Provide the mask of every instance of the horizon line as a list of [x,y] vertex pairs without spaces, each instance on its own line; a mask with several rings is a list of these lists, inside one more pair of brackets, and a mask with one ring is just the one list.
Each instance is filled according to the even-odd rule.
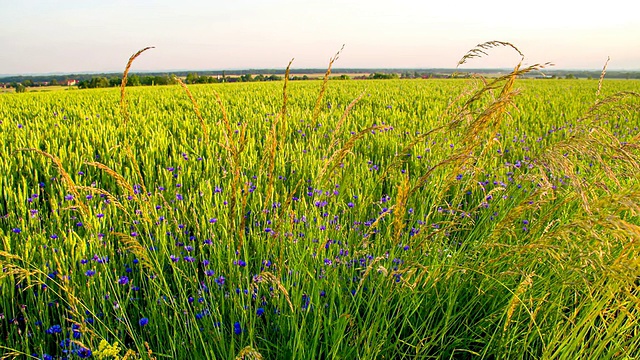
[[[481,71],[512,71],[513,69],[509,67],[482,67],[472,68],[442,67],[350,67],[348,68],[332,68],[332,73],[348,72],[356,70],[363,73],[367,70],[414,71],[424,70],[435,71],[458,71],[462,72]],[[258,71],[262,72],[267,71],[280,71],[284,73],[287,68],[271,68],[267,67],[261,68],[250,68],[206,69],[161,69],[155,70],[143,69],[129,72],[132,74],[155,73],[190,72],[233,72],[239,72]],[[97,71],[88,70],[86,71],[69,71],[33,73],[24,73],[0,74],[0,78],[21,76],[22,77],[51,76],[74,75],[111,74],[122,74],[123,70],[113,70]],[[592,68],[545,68],[544,72],[567,71],[602,72],[602,69]],[[298,71],[305,70],[312,70],[321,73],[326,72],[326,68],[302,67],[289,69]],[[635,69],[607,69],[607,72],[640,72],[640,68]]]

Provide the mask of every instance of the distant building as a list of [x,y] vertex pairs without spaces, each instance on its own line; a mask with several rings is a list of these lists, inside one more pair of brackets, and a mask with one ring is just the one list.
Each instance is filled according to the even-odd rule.
[[74,86],[78,84],[78,80],[73,79],[69,79],[62,82],[62,85],[67,86]]

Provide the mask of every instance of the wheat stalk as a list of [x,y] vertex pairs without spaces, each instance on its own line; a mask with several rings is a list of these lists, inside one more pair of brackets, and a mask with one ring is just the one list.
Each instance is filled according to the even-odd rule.
[[129,118],[128,110],[126,105],[125,98],[125,90],[127,82],[129,70],[134,60],[145,51],[155,47],[151,46],[150,47],[146,47],[140,50],[131,56],[128,61],[126,65],[121,83],[120,90],[121,93],[120,104],[121,113],[123,117],[124,125],[126,126],[128,122]]
[[[74,196],[73,200],[81,211],[81,213],[85,218],[89,216],[89,210],[87,205],[80,200],[80,195],[77,190],[75,183],[65,169],[62,163],[58,157],[52,154],[50,154],[42,150],[33,148],[22,148],[15,151],[22,152],[34,152],[47,158],[52,162],[60,175],[63,181],[66,190],[70,192]],[[91,224],[87,223],[88,224],[84,225],[91,229]]]
[[179,77],[174,77],[174,79],[184,90],[191,101],[193,105],[195,113],[199,120],[204,136],[205,144],[208,144],[209,139],[206,124],[202,116],[198,105],[195,99],[189,89],[183,81]]
[[488,55],[487,50],[498,47],[508,47],[516,51],[521,57],[521,61],[523,61],[525,57],[523,53],[514,45],[508,42],[500,41],[489,41],[477,45],[472,49],[467,52],[459,61],[457,65],[458,67],[464,64],[471,59],[483,57]]
[[289,306],[291,311],[293,312],[294,308],[291,302],[288,291],[286,289],[278,279],[271,273],[267,271],[262,271],[258,276],[270,282],[271,284],[276,286],[279,291],[283,293],[285,299]]
[[251,346],[249,345],[242,349],[238,355],[236,356],[236,360],[262,360],[263,358],[261,354],[255,349]]
[[594,103],[598,104],[598,99],[600,95],[601,90],[606,72],[607,67],[610,60],[610,57],[608,57],[604,65],[599,79],[598,86],[596,93],[596,102]]
[[331,73],[332,66],[337,59],[338,59],[340,54],[343,50],[345,45],[343,44],[340,50],[330,59],[328,67],[323,78],[323,82],[315,104],[312,119],[313,123],[316,121],[320,113],[322,108],[321,106],[321,102],[324,96],[326,89],[329,77]]

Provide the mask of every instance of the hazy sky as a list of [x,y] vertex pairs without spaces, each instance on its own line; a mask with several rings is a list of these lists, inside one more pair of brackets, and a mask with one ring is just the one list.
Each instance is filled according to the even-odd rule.
[[[325,68],[330,57],[345,43],[345,48],[335,67],[451,68],[470,49],[479,43],[492,40],[508,41],[519,47],[526,57],[525,63],[553,62],[557,69],[600,69],[610,55],[609,69],[640,69],[640,3],[636,0],[611,0],[587,3],[562,0],[542,0],[526,2],[494,0],[485,1],[369,0],[297,0],[227,0],[223,1],[169,0],[146,1],[122,0],[0,0],[0,74],[102,71],[122,71],[130,55],[146,46],[157,46],[137,59],[132,70],[284,68],[291,58],[295,58],[293,68]],[[468,67],[512,67],[519,57],[508,50],[495,50],[488,58],[472,61]]]

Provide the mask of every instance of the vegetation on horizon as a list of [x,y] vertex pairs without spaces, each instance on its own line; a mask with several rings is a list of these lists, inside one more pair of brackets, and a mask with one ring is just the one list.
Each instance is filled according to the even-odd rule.
[[[131,359],[135,358],[286,359],[329,358],[631,358],[640,356],[638,331],[640,271],[640,102],[637,82],[518,81],[517,77],[546,65],[516,66],[512,73],[493,79],[478,78],[423,82],[396,80],[329,84],[334,55],[322,82],[289,82],[289,67],[283,82],[220,84],[146,88],[127,88],[129,66],[143,50],[131,56],[118,91],[114,89],[4,96],[0,111],[0,344],[3,357]],[[471,50],[461,62],[493,47],[513,45],[490,41]]]

